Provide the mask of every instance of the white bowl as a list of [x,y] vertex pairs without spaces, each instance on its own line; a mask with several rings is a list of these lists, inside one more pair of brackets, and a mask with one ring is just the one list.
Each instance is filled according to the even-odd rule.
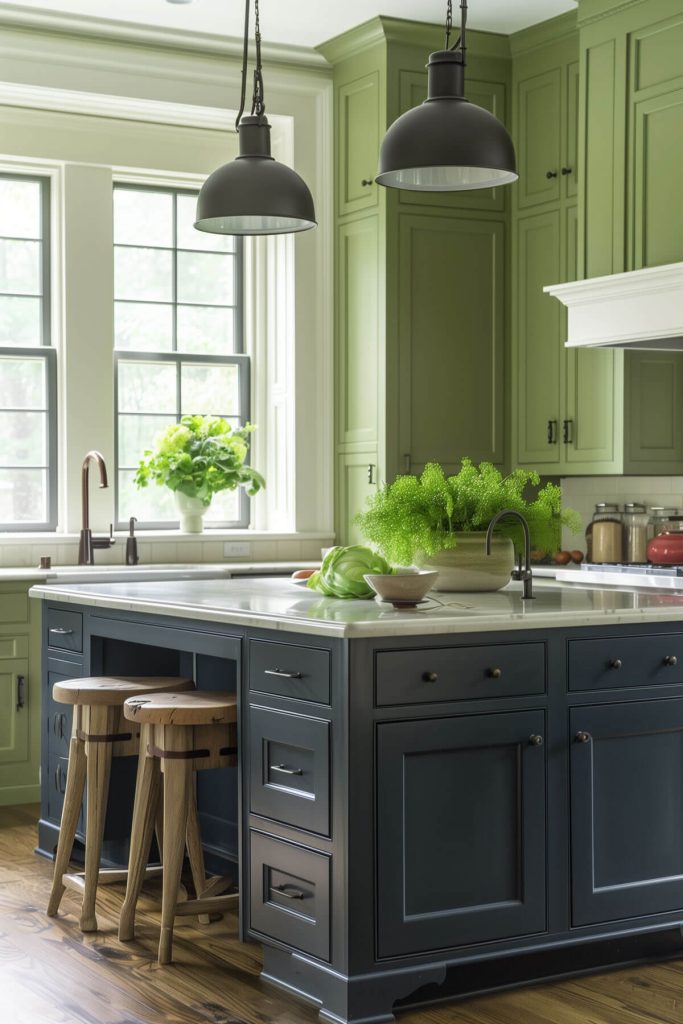
[[435,583],[439,574],[435,571],[417,570],[392,574],[365,574],[363,578],[376,594],[383,600],[399,606],[414,606],[422,600]]

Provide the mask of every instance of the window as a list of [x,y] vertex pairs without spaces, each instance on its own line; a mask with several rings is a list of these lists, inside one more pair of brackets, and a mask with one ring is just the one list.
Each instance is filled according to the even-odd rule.
[[[193,226],[197,193],[179,190],[118,185],[114,189],[115,338],[117,443],[117,524],[122,527],[133,514],[143,526],[177,527],[173,498],[168,489],[154,485],[139,491],[133,479],[139,460],[159,432],[185,414],[217,414],[240,426],[249,420],[249,359],[243,352],[242,321],[242,248],[240,238],[200,233]],[[240,491],[215,496],[205,520],[207,526],[248,526],[248,500]]]
[[0,438],[0,530],[34,530],[55,528],[57,515],[56,456],[56,352],[50,345],[50,179],[14,174],[0,174]]

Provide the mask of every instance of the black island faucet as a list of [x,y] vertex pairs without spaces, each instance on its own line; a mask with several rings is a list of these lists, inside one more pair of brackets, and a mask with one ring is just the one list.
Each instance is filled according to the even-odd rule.
[[531,546],[528,522],[522,514],[512,509],[503,509],[495,515],[488,526],[486,540],[486,554],[491,556],[491,545],[494,527],[504,518],[513,517],[521,523],[524,536],[524,566],[522,566],[522,554],[519,552],[517,566],[511,571],[511,580],[523,581],[523,600],[535,599],[532,591]]

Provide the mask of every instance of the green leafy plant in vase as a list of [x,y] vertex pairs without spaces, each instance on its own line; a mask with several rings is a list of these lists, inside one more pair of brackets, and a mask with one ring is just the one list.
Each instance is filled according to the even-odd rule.
[[485,553],[485,532],[496,512],[507,508],[516,510],[528,520],[533,548],[554,552],[560,547],[561,526],[566,526],[575,532],[581,527],[577,513],[561,507],[561,488],[549,482],[530,499],[524,497],[529,485],[538,487],[540,480],[536,472],[516,469],[506,476],[490,463],[482,462],[478,467],[465,457],[457,474],[447,477],[439,464],[429,463],[420,476],[404,475],[382,488],[368,500],[367,508],[355,518],[363,534],[391,562],[406,565],[414,563],[441,573],[434,589],[453,591],[496,590],[508,583],[514,563],[514,544],[522,542],[520,526],[512,522],[502,522],[496,532],[491,557]]
[[237,428],[221,417],[194,415],[184,415],[179,422],[171,425],[156,437],[153,449],[146,450],[136,472],[135,483],[140,487],[147,487],[151,482],[168,487],[174,493],[182,532],[199,533],[203,531],[203,518],[215,494],[243,486],[251,497],[265,486],[264,477],[245,462],[249,449],[249,436],[254,428],[251,424]]

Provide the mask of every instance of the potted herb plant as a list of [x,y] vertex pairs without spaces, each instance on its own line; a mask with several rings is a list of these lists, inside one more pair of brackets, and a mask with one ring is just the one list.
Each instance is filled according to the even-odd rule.
[[249,435],[254,429],[250,424],[236,429],[226,420],[218,417],[195,415],[187,415],[157,436],[153,449],[145,451],[135,476],[135,483],[142,488],[153,482],[168,487],[174,494],[182,532],[201,533],[203,529],[203,519],[214,494],[245,485],[248,495],[255,495],[265,484],[263,477],[254,469],[244,463],[249,449]]
[[576,531],[580,528],[579,516],[571,510],[561,508],[561,488],[549,482],[529,501],[524,495],[528,485],[540,485],[536,472],[517,469],[505,477],[492,464],[484,462],[477,466],[465,457],[458,473],[447,478],[439,464],[429,463],[420,476],[404,475],[379,490],[368,502],[367,508],[355,518],[364,536],[391,562],[403,564],[417,563],[440,574],[435,589],[450,591],[496,590],[508,583],[514,563],[513,539],[522,541],[518,525],[504,521],[494,537],[491,557],[485,554],[486,528],[496,513],[508,507],[524,515],[529,524],[533,547],[550,552],[559,549],[561,525]]

